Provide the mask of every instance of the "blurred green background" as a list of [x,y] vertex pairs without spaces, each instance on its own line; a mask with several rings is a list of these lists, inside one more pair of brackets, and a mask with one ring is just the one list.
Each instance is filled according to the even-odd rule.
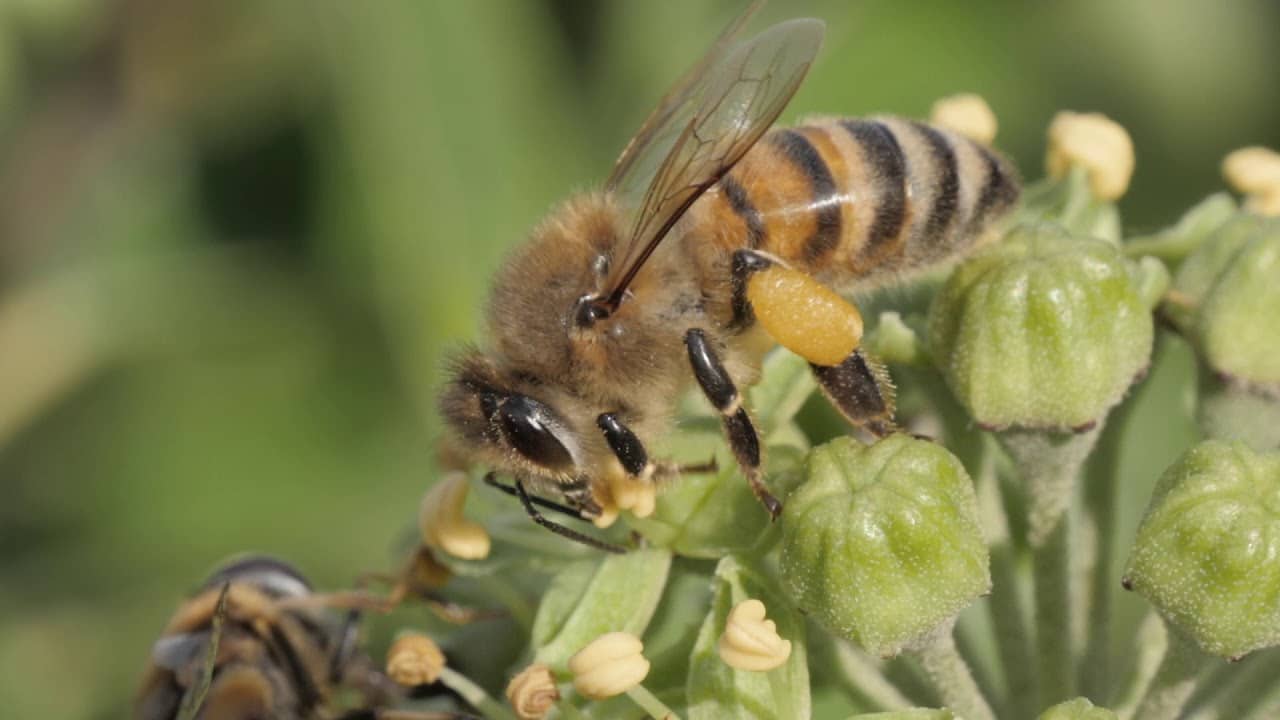
[[[475,335],[487,275],[553,201],[603,179],[613,158],[658,96],[740,7],[741,2],[535,0],[431,1],[0,0],[0,698],[7,716],[122,717],[151,643],[176,601],[218,560],[235,551],[258,548],[292,559],[320,585],[346,584],[358,570],[386,567],[433,473],[434,396],[442,351]],[[1043,129],[1059,109],[1102,110],[1128,127],[1136,140],[1139,170],[1122,208],[1131,231],[1157,228],[1218,186],[1221,155],[1244,144],[1280,145],[1280,4],[1266,0],[1091,0],[1067,2],[846,2],[807,0],[767,6],[764,21],[811,14],[829,22],[825,50],[783,119],[814,113],[925,115],[936,97],[959,91],[981,92],[1001,117],[999,141],[1031,178],[1040,174]],[[1132,439],[1135,520],[1156,473],[1189,439],[1176,381],[1147,403],[1152,424]]]

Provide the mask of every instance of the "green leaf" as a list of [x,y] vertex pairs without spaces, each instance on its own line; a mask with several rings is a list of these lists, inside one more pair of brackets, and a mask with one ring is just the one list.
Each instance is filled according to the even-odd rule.
[[664,589],[672,558],[669,552],[659,549],[646,549],[604,558],[597,562],[581,562],[572,564],[555,576],[544,595],[533,624],[531,642],[535,652],[534,661],[547,664],[557,673],[566,673],[568,659],[595,638],[607,632],[621,631],[640,636],[648,625]]
[[[772,588],[775,584],[760,576],[732,557],[725,557],[717,566],[711,610],[699,631],[692,654],[687,690],[689,720],[805,718],[810,716],[810,693],[806,651],[804,619],[785,597]],[[734,606],[752,597],[764,603],[768,618],[776,623],[778,634],[792,643],[792,652],[784,665],[767,672],[738,671],[723,662],[716,648],[729,614]]]

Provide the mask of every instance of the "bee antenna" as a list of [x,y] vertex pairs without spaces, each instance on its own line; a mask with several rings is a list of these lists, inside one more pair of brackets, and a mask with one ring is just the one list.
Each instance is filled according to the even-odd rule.
[[563,537],[599,550],[615,554],[626,554],[627,550],[620,546],[600,540],[549,520],[536,509],[531,497],[527,492],[520,480],[516,480],[514,486],[516,493],[529,517],[537,524]]

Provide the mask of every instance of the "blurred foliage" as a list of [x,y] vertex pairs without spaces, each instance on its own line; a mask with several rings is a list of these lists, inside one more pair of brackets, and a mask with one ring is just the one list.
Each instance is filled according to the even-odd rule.
[[[414,1],[0,0],[0,697],[12,717],[120,717],[156,634],[175,601],[225,554],[255,548],[288,557],[324,587],[348,583],[360,570],[385,568],[432,474],[433,395],[442,352],[475,335],[487,277],[503,254],[558,197],[603,179],[611,160],[668,82],[698,55],[740,2]],[[1001,116],[1000,138],[1028,176],[1038,176],[1044,126],[1059,109],[1102,110],[1130,129],[1138,148],[1138,175],[1122,207],[1130,229],[1159,228],[1220,185],[1216,168],[1223,153],[1246,144],[1280,145],[1280,6],[1266,0],[1092,0],[1040,3],[801,0],[766,7],[766,20],[809,13],[828,20],[827,47],[784,119],[815,113],[924,115],[936,97],[962,90],[981,92]],[[1148,430],[1125,447],[1124,507],[1141,508],[1158,473],[1193,436],[1181,396],[1191,363],[1180,343],[1160,349],[1172,357],[1141,391],[1138,426]]]

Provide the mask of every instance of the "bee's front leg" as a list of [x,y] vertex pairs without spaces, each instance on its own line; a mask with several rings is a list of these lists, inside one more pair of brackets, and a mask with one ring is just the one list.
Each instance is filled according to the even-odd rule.
[[744,327],[758,321],[775,341],[809,361],[814,374],[828,400],[850,423],[880,437],[897,431],[894,421],[894,388],[885,368],[861,350],[862,317],[854,305],[818,281],[767,256],[751,250],[739,250],[733,256],[734,322]]
[[777,518],[783,508],[781,502],[769,492],[761,477],[761,457],[759,437],[742,402],[741,395],[702,330],[695,328],[686,332],[685,341],[694,375],[708,400],[720,412],[724,429],[730,446],[738,463],[747,477],[753,492],[773,518]]

